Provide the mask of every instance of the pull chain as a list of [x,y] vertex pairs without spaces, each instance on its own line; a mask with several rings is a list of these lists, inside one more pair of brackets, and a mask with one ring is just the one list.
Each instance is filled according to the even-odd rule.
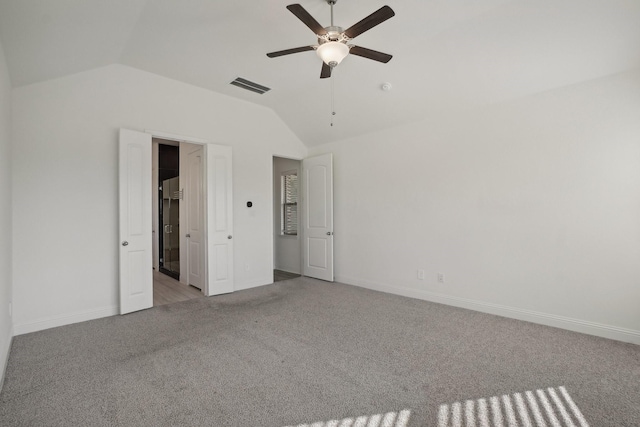
[[[335,94],[334,86],[333,67],[331,67],[332,76],[330,77],[331,83],[331,97],[330,95],[331,101],[331,115],[330,126],[333,127],[334,123],[333,119],[336,114],[335,109],[335,101],[334,92]],[[337,0],[327,0],[330,6],[331,16],[331,27],[334,27],[334,18],[333,7],[336,1]]]

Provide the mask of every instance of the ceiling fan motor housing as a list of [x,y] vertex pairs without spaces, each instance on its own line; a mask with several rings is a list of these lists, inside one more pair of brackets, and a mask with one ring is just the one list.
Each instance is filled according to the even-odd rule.
[[344,28],[337,26],[329,26],[324,28],[326,30],[326,34],[322,35],[318,35],[318,43],[321,44],[330,41],[336,41],[340,42],[345,43],[350,40],[344,33]]

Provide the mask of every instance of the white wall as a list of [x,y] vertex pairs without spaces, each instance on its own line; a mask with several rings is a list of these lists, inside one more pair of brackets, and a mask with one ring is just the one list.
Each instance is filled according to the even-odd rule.
[[[280,270],[300,274],[302,266],[300,236],[281,235],[281,173],[294,170],[300,174],[301,162],[302,161],[278,157],[274,157],[273,162],[273,191],[274,200],[273,204],[274,208],[274,268]],[[300,211],[298,211],[298,224],[300,224]]]
[[[633,342],[640,343],[640,70],[552,91],[453,117],[433,117],[413,124],[311,149],[310,155],[333,151],[335,172],[335,272],[338,281],[514,317]],[[436,283],[438,272],[445,274],[445,284]],[[425,280],[417,280],[417,269],[425,270]]]
[[[271,110],[249,103],[121,65],[111,65],[105,67],[50,81],[13,89],[14,149],[13,154],[14,224],[14,315],[16,334],[113,314],[117,311],[118,292],[117,153],[118,128],[147,129],[198,138],[233,147],[234,230],[236,290],[271,283],[273,253],[271,185],[272,156],[275,152],[293,157],[304,157],[307,149]],[[254,208],[246,208],[246,200],[254,201]]]
[[12,202],[11,175],[11,143],[10,120],[11,86],[3,48],[0,42],[0,389],[4,378],[4,368],[8,359],[12,333],[12,320],[10,314],[9,306],[12,299]]

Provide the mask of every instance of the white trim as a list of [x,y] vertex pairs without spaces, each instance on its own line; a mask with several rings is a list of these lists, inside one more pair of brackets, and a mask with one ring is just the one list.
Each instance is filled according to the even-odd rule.
[[275,157],[289,160],[293,160],[301,162],[304,158],[305,157],[294,157],[287,155],[272,154],[272,160],[274,156]]
[[157,138],[177,141],[180,142],[187,142],[199,144],[207,144],[212,143],[208,140],[194,137],[186,136],[170,133],[145,129],[144,132],[152,135]]
[[159,256],[160,252],[159,243],[159,235],[161,231],[161,227],[159,223],[159,209],[158,205],[159,201],[158,197],[159,179],[159,143],[155,142],[152,137],[152,219],[152,225],[153,229],[152,236],[153,241],[152,245],[153,263],[152,262],[154,271],[159,271]]
[[236,283],[235,286],[234,290],[237,291],[245,290],[257,287],[273,284],[273,277],[272,275],[269,279],[265,280],[253,280],[241,283]]
[[3,351],[1,356],[0,356],[3,361],[2,371],[0,373],[0,390],[2,390],[4,385],[5,375],[6,377],[6,371],[8,364],[10,352],[12,345],[14,334],[14,328],[12,324],[9,331],[9,338],[7,348]]
[[634,330],[578,319],[540,312],[512,307],[448,295],[422,290],[387,285],[345,276],[336,276],[336,281],[342,283],[388,293],[424,300],[443,304],[472,310],[554,327],[616,340],[640,345],[640,330]]
[[71,314],[52,316],[48,318],[38,320],[25,323],[18,323],[14,324],[14,336],[20,335],[47,329],[95,319],[118,315],[119,313],[119,306],[115,305],[115,306],[92,310],[87,310]]
[[275,270],[281,271],[287,273],[293,274],[302,275],[301,272],[297,272],[291,271],[285,269],[279,268],[275,268]]

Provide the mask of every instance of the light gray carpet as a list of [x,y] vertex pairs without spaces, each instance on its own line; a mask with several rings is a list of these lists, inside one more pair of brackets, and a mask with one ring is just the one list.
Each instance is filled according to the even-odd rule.
[[[484,401],[491,426],[511,423],[508,405],[499,399],[500,410],[492,412],[493,397],[512,396],[512,411],[520,425],[527,425],[518,411],[518,396],[526,403],[526,391],[546,390],[567,391],[589,426],[640,426],[640,347],[562,330],[343,285],[301,278],[227,295],[180,302],[124,316],[106,318],[15,337],[0,399],[0,426],[274,426],[304,425],[325,426],[393,425],[422,426],[461,425],[470,404],[475,412],[475,425],[480,426]],[[543,400],[538,400],[545,423],[552,427],[551,415],[544,413]],[[565,399],[565,408],[576,426],[581,425]],[[559,425],[569,425],[557,411]],[[529,425],[538,425],[530,410]]]

